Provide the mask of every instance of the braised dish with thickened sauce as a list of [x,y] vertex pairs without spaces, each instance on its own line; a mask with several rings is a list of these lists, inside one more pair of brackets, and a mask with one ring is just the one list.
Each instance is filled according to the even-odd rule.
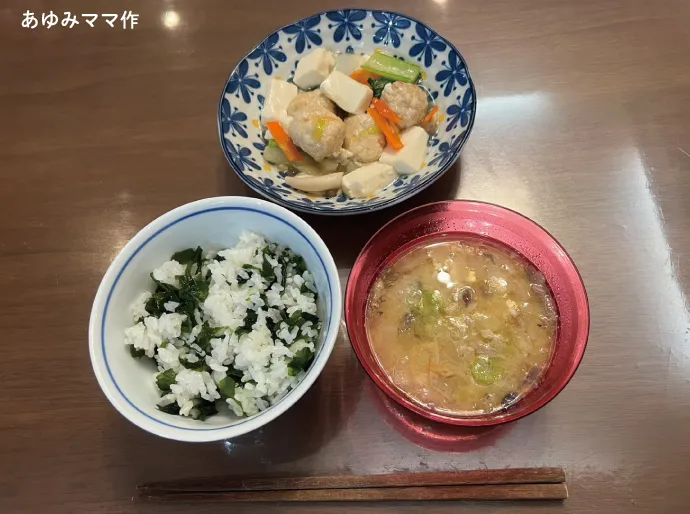
[[536,386],[552,355],[558,328],[558,318],[554,301],[543,275],[517,253],[504,248],[470,240],[449,240],[445,238],[426,242],[404,253],[385,268],[377,278],[369,294],[366,315],[366,327],[373,352],[392,383],[416,403],[440,413],[466,416],[492,413],[515,403]]

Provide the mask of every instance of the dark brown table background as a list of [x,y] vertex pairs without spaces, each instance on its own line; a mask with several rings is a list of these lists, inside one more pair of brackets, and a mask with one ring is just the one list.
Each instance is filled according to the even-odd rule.
[[[273,29],[321,9],[344,6],[342,1],[221,1],[176,0],[124,2],[5,0],[0,7],[0,404],[0,512],[174,513],[193,509],[132,504],[134,485],[141,481],[217,473],[256,474],[376,473],[490,467],[565,466],[572,496],[563,504],[428,504],[426,512],[449,513],[464,509],[480,512],[688,512],[690,463],[690,343],[688,298],[690,279],[690,2],[679,0],[422,0],[368,2],[365,6],[396,9],[423,20],[454,42],[465,55],[478,88],[478,113],[474,131],[458,165],[428,191],[394,209],[355,218],[307,218],[332,248],[343,282],[362,244],[385,221],[414,205],[449,198],[481,199],[514,208],[545,226],[565,245],[581,270],[591,299],[592,325],[589,347],[575,379],[555,401],[529,418],[485,433],[436,431],[414,417],[406,420],[432,437],[415,439],[360,369],[343,330],[322,377],[294,408],[259,432],[222,444],[185,444],[156,438],[131,425],[110,406],[93,377],[87,349],[87,323],[93,295],[110,261],[141,227],[167,210],[192,200],[217,195],[251,195],[225,161],[217,137],[216,110],[221,88],[238,59]],[[86,13],[122,12],[126,7],[141,15],[133,31],[96,27],[22,29],[23,11]],[[372,505],[264,506],[256,512],[368,512]],[[194,512],[251,512],[252,508],[205,504]],[[161,23],[167,9],[179,13],[180,26],[170,30]],[[378,506],[383,512],[420,512],[420,505]]]

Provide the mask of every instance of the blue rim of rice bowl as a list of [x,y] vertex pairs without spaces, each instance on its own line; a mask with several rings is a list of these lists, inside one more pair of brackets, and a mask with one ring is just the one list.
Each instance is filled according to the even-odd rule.
[[[193,428],[170,424],[155,418],[138,408],[123,392],[120,388],[111,371],[108,361],[105,344],[105,328],[110,300],[121,276],[135,256],[151,241],[163,232],[180,222],[193,217],[215,211],[244,211],[256,213],[273,218],[290,227],[302,237],[316,253],[327,280],[331,307],[331,316],[334,304],[331,283],[327,269],[319,252],[306,235],[302,233],[299,229],[287,221],[273,214],[256,209],[241,207],[218,207],[203,210],[186,215],[168,224],[157,231],[144,241],[130,256],[119,271],[109,291],[103,311],[103,318],[101,322],[101,349],[103,353],[103,359],[111,381],[119,393],[136,411],[155,422],[176,429],[191,431],[207,431],[222,430],[241,425],[253,419],[261,413],[228,426],[201,428]],[[330,330],[330,316],[326,316],[325,322],[324,341]],[[278,403],[272,405],[262,412],[266,412],[292,394],[294,387],[290,392],[281,398]],[[313,365],[321,352],[323,345],[320,346],[314,360]]]

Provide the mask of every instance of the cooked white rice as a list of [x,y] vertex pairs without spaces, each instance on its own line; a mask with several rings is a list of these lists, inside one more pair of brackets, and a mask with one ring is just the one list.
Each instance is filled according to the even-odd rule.
[[147,357],[155,361],[158,371],[151,380],[162,396],[157,407],[164,412],[203,419],[217,412],[216,401],[224,401],[237,416],[252,416],[275,403],[300,381],[314,356],[316,340],[321,327],[316,304],[317,294],[313,279],[302,258],[286,248],[266,241],[261,235],[243,231],[235,247],[202,255],[202,248],[180,251],[150,274],[157,287],[155,292],[144,291],[131,305],[130,310],[135,324],[125,330],[125,343],[134,357]]

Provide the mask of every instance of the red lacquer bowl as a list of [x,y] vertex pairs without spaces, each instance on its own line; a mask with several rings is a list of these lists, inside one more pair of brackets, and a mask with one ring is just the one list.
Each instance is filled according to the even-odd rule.
[[[574,374],[584,354],[589,332],[589,305],[584,285],[576,266],[563,248],[548,232],[532,221],[514,211],[492,204],[469,201],[449,201],[425,205],[411,210],[394,219],[377,232],[364,247],[356,261],[348,281],[345,303],[346,322],[351,343],[361,363],[374,382],[391,398],[410,410],[435,421],[464,426],[479,426],[499,424],[519,419],[541,408],[555,397],[567,384]],[[480,238],[490,244],[498,244],[518,252],[544,275],[554,297],[559,317],[557,339],[552,357],[537,386],[519,401],[507,408],[493,413],[473,416],[456,416],[429,409],[413,401],[407,394],[392,383],[377,361],[368,340],[365,323],[366,301],[370,290],[379,273],[403,252],[428,238],[444,238],[476,240]]]

